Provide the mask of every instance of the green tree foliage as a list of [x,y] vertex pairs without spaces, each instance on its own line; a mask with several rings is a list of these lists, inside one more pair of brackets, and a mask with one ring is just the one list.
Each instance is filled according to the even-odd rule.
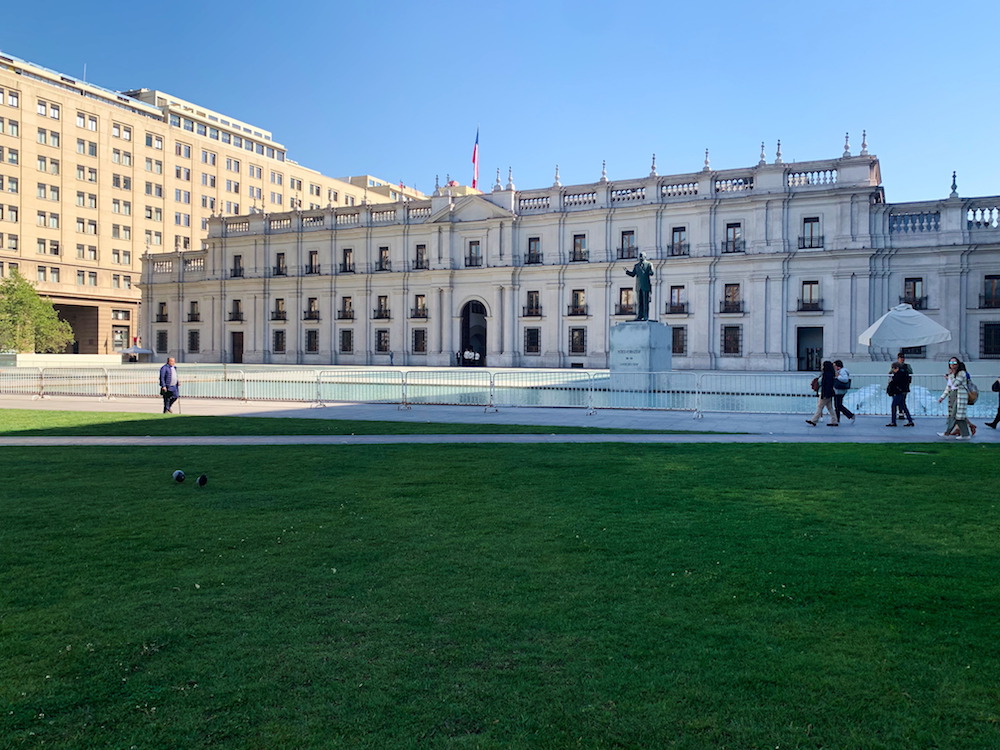
[[49,300],[40,296],[31,283],[14,270],[8,277],[0,280],[0,351],[24,353],[61,351],[74,340],[74,335],[70,324],[60,318]]

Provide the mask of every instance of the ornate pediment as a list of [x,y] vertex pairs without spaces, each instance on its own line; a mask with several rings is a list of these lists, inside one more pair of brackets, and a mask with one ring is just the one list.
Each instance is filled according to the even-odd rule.
[[513,213],[493,203],[483,196],[474,195],[454,198],[433,212],[426,223],[443,223],[474,222],[495,219],[510,219],[515,217]]

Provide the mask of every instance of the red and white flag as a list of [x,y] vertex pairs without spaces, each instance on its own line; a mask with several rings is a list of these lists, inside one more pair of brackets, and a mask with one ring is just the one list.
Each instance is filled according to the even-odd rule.
[[477,127],[477,133],[472,155],[472,162],[474,167],[474,171],[472,183],[472,188],[475,189],[477,188],[479,173],[479,130]]

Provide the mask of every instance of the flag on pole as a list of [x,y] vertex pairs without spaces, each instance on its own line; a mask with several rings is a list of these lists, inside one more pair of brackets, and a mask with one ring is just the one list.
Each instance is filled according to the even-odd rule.
[[479,156],[478,152],[479,148],[479,130],[477,126],[477,133],[473,151],[472,154],[472,162],[474,167],[474,171],[472,183],[472,188],[475,189],[477,188],[479,173]]

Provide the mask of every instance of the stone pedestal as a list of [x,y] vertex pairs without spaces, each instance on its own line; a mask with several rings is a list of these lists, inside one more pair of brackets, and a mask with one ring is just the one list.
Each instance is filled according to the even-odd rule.
[[617,389],[625,388],[648,389],[655,376],[650,373],[663,373],[672,370],[672,336],[670,326],[654,321],[630,321],[617,324],[610,329],[610,351],[609,364],[613,387]]

